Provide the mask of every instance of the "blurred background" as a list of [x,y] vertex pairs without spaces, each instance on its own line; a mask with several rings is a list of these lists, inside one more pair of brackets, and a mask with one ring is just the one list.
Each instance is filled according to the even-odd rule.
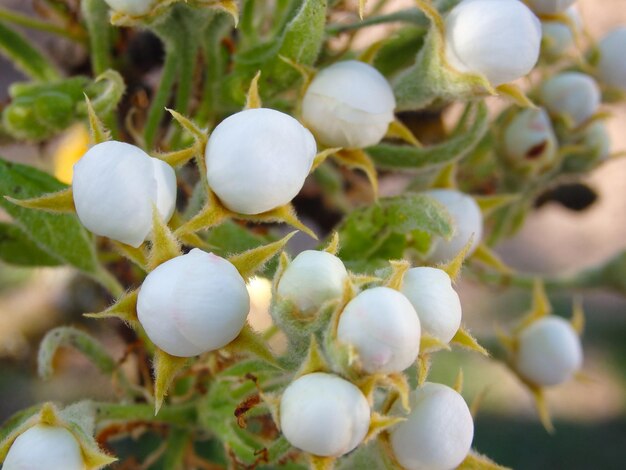
[[[538,421],[531,398],[512,374],[501,364],[464,352],[440,353],[434,365],[432,380],[452,384],[460,366],[465,372],[465,396],[468,401],[486,391],[476,422],[475,448],[501,464],[519,469],[626,469],[626,299],[606,292],[582,292],[560,291],[550,295],[557,313],[569,317],[573,295],[582,295],[587,316],[587,326],[584,337],[586,382],[575,381],[550,391],[547,397],[556,423],[556,434],[549,436]],[[36,358],[38,341],[47,330],[56,325],[74,325],[98,335],[116,358],[124,352],[124,328],[114,321],[104,322],[83,319],[81,313],[101,310],[112,300],[93,282],[66,268],[29,269],[0,264],[0,422],[24,407],[47,399],[67,403],[87,397],[103,400],[114,396],[109,382],[77,353],[66,351],[58,357],[57,372],[52,380],[44,382],[36,378]],[[568,273],[598,264],[626,248],[626,159],[615,159],[590,175],[586,183],[598,196],[592,205],[581,211],[573,211],[551,202],[535,211],[517,236],[498,247],[498,251],[510,266],[527,273]],[[515,289],[489,289],[471,282],[462,282],[460,288],[465,320],[472,331],[488,344],[492,339],[494,324],[506,325],[530,307],[529,292]],[[78,127],[72,129],[63,137],[43,146],[13,145],[0,146],[0,154],[4,158],[42,168],[69,182],[71,177],[71,166],[86,144],[85,129]],[[598,38],[618,25],[626,25],[626,0],[579,0],[578,4],[585,27],[592,36]],[[64,69],[79,72],[86,62],[86,52],[79,47],[45,34],[28,32]],[[609,109],[615,116],[609,122],[614,152],[626,150],[626,105]],[[0,56],[0,103],[8,102],[7,86],[24,78]],[[269,300],[266,288],[257,283],[253,288],[255,310],[262,317]],[[369,44],[376,37],[389,32],[383,27],[374,27],[359,32],[354,46]],[[0,0],[2,7],[33,13],[38,3],[25,0]],[[152,46],[155,56],[148,70],[147,81],[159,79],[157,44]],[[411,0],[389,2],[388,11],[412,6]],[[395,190],[396,180],[388,180],[381,185],[391,193]],[[0,221],[8,217],[0,212]]]

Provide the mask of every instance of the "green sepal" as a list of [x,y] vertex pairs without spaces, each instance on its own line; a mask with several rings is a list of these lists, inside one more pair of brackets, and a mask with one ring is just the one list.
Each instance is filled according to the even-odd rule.
[[156,348],[155,354],[153,359],[155,415],[157,415],[163,403],[168,391],[176,376],[189,362],[189,358],[173,356],[158,348]]
[[238,336],[224,348],[227,350],[236,353],[250,354],[259,358],[273,365],[278,367],[278,363],[276,359],[268,346],[268,342],[259,334],[253,330],[249,324],[245,324],[243,328]]
[[231,256],[229,260],[237,269],[246,282],[257,273],[270,260],[285,248],[287,243],[297,232],[295,231],[290,233],[278,241],[257,247],[236,255]]
[[139,321],[137,317],[137,301],[139,289],[137,289],[124,294],[111,306],[102,312],[96,313],[84,313],[85,317],[98,319],[105,318],[117,318],[123,321],[135,330],[139,327]]
[[479,353],[487,357],[491,354],[482,346],[478,342],[464,327],[460,327],[455,334],[451,341],[451,343],[462,347]]
[[457,470],[513,470],[507,467],[503,466],[496,463],[487,457],[483,455],[479,454],[472,450],[471,449],[466,458],[461,463],[457,468]]
[[163,220],[156,207],[157,206],[153,206],[151,242],[151,248],[148,259],[148,269],[153,270],[157,267],[165,262],[182,255],[180,243]]
[[73,196],[72,188],[70,187],[53,193],[49,193],[35,198],[27,199],[17,199],[9,196],[5,196],[5,199],[14,204],[23,208],[43,210],[52,213],[76,213]]

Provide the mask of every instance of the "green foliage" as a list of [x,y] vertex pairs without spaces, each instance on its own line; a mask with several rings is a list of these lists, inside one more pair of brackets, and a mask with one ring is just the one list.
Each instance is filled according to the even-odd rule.
[[449,215],[441,204],[429,196],[417,194],[408,194],[380,200],[378,204],[353,211],[345,220],[339,228],[341,247],[339,256],[346,261],[358,262],[357,266],[370,270],[379,266],[382,261],[402,258],[406,249],[413,246],[412,241],[413,236],[423,243],[423,234],[448,238],[453,234],[453,226]]
[[6,223],[0,223],[0,259],[8,263],[23,266],[58,266],[61,262],[40,248],[32,241],[27,236],[17,225]]
[[[98,268],[98,264],[92,238],[81,225],[76,216],[67,214],[58,215],[19,207],[9,202],[3,197],[0,201],[0,206],[12,216],[16,225],[27,235],[28,241],[60,263],[69,264],[87,273],[95,273]],[[66,188],[63,184],[48,174],[34,168],[0,159],[0,195],[23,199],[37,197],[43,194],[60,190]]]
[[59,78],[59,73],[51,63],[20,34],[6,26],[4,23],[0,22],[0,52],[9,57],[18,68],[33,79],[42,81],[55,80]]

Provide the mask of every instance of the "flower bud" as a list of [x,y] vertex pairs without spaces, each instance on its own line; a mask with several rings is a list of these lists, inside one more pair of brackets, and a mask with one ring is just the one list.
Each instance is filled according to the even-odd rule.
[[582,364],[582,348],[579,337],[570,323],[562,318],[554,316],[547,316],[533,323],[522,331],[518,338],[518,345],[516,359],[516,368],[521,375],[535,385],[544,386],[550,386],[560,384],[569,380]]
[[302,105],[303,120],[312,130],[320,141],[329,147],[362,148],[376,144],[381,141],[394,118],[395,98],[389,82],[374,67],[362,62],[351,60],[336,63],[318,73],[307,89]]
[[626,92],[626,62],[624,59],[624,50],[626,50],[626,27],[620,27],[610,32],[602,39],[598,45],[599,50],[598,75],[600,80],[607,85],[621,90]]
[[370,423],[370,408],[364,395],[355,385],[333,374],[321,373],[312,373],[298,378],[287,387],[280,401],[280,424],[283,435],[293,446],[314,455],[328,457],[339,457],[356,448],[367,434]]
[[270,109],[262,108],[245,110],[232,115],[223,121],[215,128],[208,141],[205,153],[209,185],[225,206],[235,212],[243,214],[258,214],[289,203],[301,189],[310,170],[316,154],[316,143],[311,133],[296,120],[287,114]]
[[435,263],[444,263],[453,259],[472,238],[472,243],[467,255],[471,255],[481,241],[483,228],[483,216],[477,203],[469,196],[457,190],[445,189],[436,189],[423,192],[423,194],[432,197],[445,206],[449,213],[454,224],[454,233],[450,241],[439,238],[433,239],[431,250],[427,257],[428,261]]
[[296,256],[283,273],[278,284],[277,291],[279,296],[292,302],[302,312],[310,312],[318,310],[325,302],[341,298],[348,275],[346,268],[338,257],[323,251],[307,250]]
[[566,117],[571,120],[574,126],[578,126],[595,114],[600,104],[600,91],[594,79],[588,75],[577,72],[565,72],[551,78],[544,83],[540,91],[541,99],[546,108],[554,115]]
[[513,81],[529,73],[537,62],[539,56],[541,39],[541,26],[539,21],[531,11],[519,0],[465,0],[452,9],[445,21],[446,59],[451,66],[461,72],[482,74],[495,86]]
[[539,14],[555,14],[563,12],[569,7],[574,4],[576,0],[526,0],[532,10]]
[[542,22],[542,48],[544,52],[550,56],[555,57],[561,56],[571,48],[575,42],[575,38],[572,26],[575,28],[574,32],[579,32],[582,28],[582,20],[576,7],[572,6],[565,11],[565,15],[571,20],[571,26],[561,21],[546,21]]
[[147,14],[152,8],[156,1],[157,0],[105,0],[109,7],[116,12],[122,13],[131,16],[141,16]]
[[460,300],[458,295],[452,286],[450,276],[444,270],[428,267],[416,267],[408,270],[404,276],[401,291],[409,300],[417,313],[423,333],[439,339],[442,343],[447,343],[453,338],[460,326],[462,311]]
[[163,161],[151,157],[139,148],[129,144],[113,141],[107,141],[94,146],[75,164],[72,184],[74,201],[78,217],[83,225],[92,232],[137,247],[147,238],[152,228],[153,204],[163,219],[167,222],[175,210],[176,192],[176,177],[173,169]]
[[527,108],[520,111],[510,122],[504,131],[503,148],[503,153],[509,164],[515,169],[529,170],[534,173],[551,168],[555,163],[557,156],[558,142],[549,117],[545,110],[540,108]]
[[391,430],[390,439],[392,449],[397,461],[407,470],[447,470],[455,468],[464,460],[470,450],[474,429],[472,416],[462,396],[451,388],[441,384],[426,382],[410,394],[410,412],[405,420]]
[[367,373],[393,373],[403,371],[415,361],[419,352],[421,331],[419,318],[410,301],[401,293],[386,287],[377,287],[363,291],[347,304],[339,319],[337,338],[339,342],[353,347],[358,357],[360,367]]
[[193,249],[187,254],[172,259],[160,265],[146,277],[138,294],[137,305],[138,318],[150,339],[162,350],[174,356],[187,357],[218,349],[226,345],[238,336],[246,321],[250,306],[249,296],[243,279],[235,267],[225,259],[198,249]]
[[31,427],[17,437],[11,446],[2,466],[3,470],[82,470],[86,469],[81,450],[80,444],[70,431],[63,427],[38,424]]

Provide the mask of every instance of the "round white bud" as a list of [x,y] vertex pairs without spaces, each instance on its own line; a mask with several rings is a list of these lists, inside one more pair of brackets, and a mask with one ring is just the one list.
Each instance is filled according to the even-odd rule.
[[593,123],[584,130],[582,142],[587,148],[591,150],[591,159],[595,161],[607,159],[610,155],[611,147],[611,138],[606,126],[603,122],[598,121]]
[[110,8],[116,12],[123,13],[130,16],[142,16],[148,13],[153,7],[156,1],[157,0],[103,0],[108,4]]
[[561,317],[549,316],[536,321],[522,331],[518,338],[518,346],[516,358],[516,368],[521,375],[532,383],[542,386],[550,386],[563,383],[570,379],[576,371],[580,369],[583,357],[580,339],[576,332],[570,323]]
[[624,50],[626,50],[626,27],[620,27],[610,32],[602,39],[598,45],[599,50],[598,75],[600,80],[607,85],[621,90],[626,92],[626,60],[624,60]]
[[302,312],[311,312],[319,309],[325,302],[341,298],[348,275],[346,268],[338,257],[323,251],[307,250],[296,256],[283,273],[278,284],[277,291],[279,296],[292,302]]
[[420,321],[417,314],[410,301],[401,293],[386,287],[377,287],[361,292],[347,304],[340,316],[338,325],[337,338],[340,343],[352,346],[357,354],[360,367],[367,373],[393,373],[402,371],[414,363],[419,352],[421,332]]
[[353,450],[362,442],[368,431],[370,423],[370,409],[367,400],[361,391],[353,384],[333,374],[321,373],[312,373],[301,377],[290,384],[283,393],[280,403],[280,422],[281,430],[286,439],[295,447],[314,455],[328,457],[339,457]]
[[315,77],[306,91],[302,105],[303,120],[312,130],[320,141],[330,147],[363,148],[379,143],[385,135],[390,124],[394,119],[394,109],[396,104],[392,89],[385,77],[373,67],[365,63],[353,60],[336,63],[320,71]]
[[483,217],[480,208],[473,198],[457,190],[445,189],[436,189],[423,192],[423,194],[432,197],[445,206],[451,216],[454,227],[454,234],[450,240],[445,240],[441,238],[433,238],[431,250],[427,257],[429,262],[438,263],[444,263],[453,259],[472,238],[472,243],[467,255],[471,255],[481,241],[483,228]]
[[445,20],[445,45],[446,59],[451,66],[461,72],[482,74],[495,86],[513,81],[529,73],[535,65],[539,56],[541,40],[541,25],[535,15],[519,0],[465,0],[452,9]]
[[[542,21],[542,49],[550,56],[561,56],[571,48],[575,42],[574,32],[579,32],[582,28],[582,20],[576,6],[572,6],[563,13],[571,20],[571,26],[561,21]],[[575,28],[573,33],[572,26]]]
[[464,460],[470,449],[473,438],[474,426],[472,416],[462,396],[451,388],[441,384],[426,382],[410,394],[410,412],[405,420],[392,429],[390,435],[391,447],[398,462],[407,470],[447,470],[455,468]]
[[526,0],[532,10],[539,14],[555,14],[563,12],[575,3],[576,0]]
[[546,108],[554,115],[566,117],[572,121],[573,125],[578,126],[594,115],[598,109],[600,104],[601,98],[599,87],[593,78],[588,75],[577,72],[564,72],[549,79],[542,86],[540,92],[541,99]]
[[106,141],[90,148],[74,166],[72,186],[75,206],[78,217],[83,225],[93,233],[113,239],[137,248],[145,240],[152,230],[153,205],[155,206],[163,219],[168,222],[175,210],[176,194],[176,177],[173,169],[163,161],[151,157],[138,147],[117,141]]
[[70,431],[63,427],[37,424],[19,435],[12,444],[2,466],[3,470],[82,470],[86,468],[78,441]]
[[513,118],[504,131],[503,147],[504,155],[510,164],[516,168],[527,168],[539,171],[551,167],[555,162],[557,156],[558,142],[549,117],[546,111],[541,108],[534,109],[527,108],[522,110]]
[[428,267],[417,267],[408,270],[404,276],[401,291],[409,300],[417,313],[423,333],[436,338],[447,344],[454,336],[460,327],[462,312],[459,296],[452,286],[451,280],[448,274],[440,269]]
[[271,109],[261,108],[242,111],[228,117],[217,126],[211,134],[205,151],[208,183],[211,188],[227,208],[242,214],[259,214],[289,203],[300,191],[309,172],[316,154],[316,145],[313,135],[295,119],[284,113]]
[[221,348],[236,338],[245,324],[250,307],[249,295],[244,280],[232,264],[219,256],[194,248],[189,253],[167,261],[148,274],[142,285],[138,295],[137,306],[138,319],[149,337],[160,349],[174,356],[189,357]]

